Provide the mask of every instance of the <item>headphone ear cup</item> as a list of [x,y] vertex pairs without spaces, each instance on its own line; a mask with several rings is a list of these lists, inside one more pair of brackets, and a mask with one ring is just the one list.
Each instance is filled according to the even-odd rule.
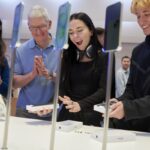
[[77,61],[79,61],[80,57],[79,51],[77,49],[76,53],[77,51]]
[[86,54],[88,58],[93,58],[94,56],[93,48],[92,45],[89,45],[86,50]]
[[92,45],[89,45],[86,49],[85,51],[82,51],[78,49],[76,50],[77,54],[77,61],[78,61],[83,58],[84,54],[85,55],[89,58],[93,58],[94,56],[94,50]]

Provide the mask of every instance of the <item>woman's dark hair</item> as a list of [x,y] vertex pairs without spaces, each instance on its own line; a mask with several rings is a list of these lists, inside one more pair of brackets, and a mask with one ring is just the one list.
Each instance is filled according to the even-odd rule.
[[[92,45],[94,52],[94,56],[96,56],[98,52],[98,43],[97,36],[94,24],[93,23],[89,16],[86,13],[80,12],[79,13],[75,13],[70,16],[70,21],[75,20],[73,19],[78,20],[79,20],[83,22],[88,28],[92,33],[91,39],[89,45]],[[76,53],[77,47],[71,42],[70,37],[68,41],[69,46],[67,50],[68,50],[68,55],[70,56],[68,56],[71,61],[71,63],[73,63],[77,61],[77,51]]]
[[[104,36],[105,32],[105,29],[100,27],[96,27],[96,32],[97,36]],[[103,45],[99,42],[99,49],[102,49]]]
[[101,35],[105,34],[105,32],[104,28],[98,27],[96,27],[96,34],[101,36]]
[[5,58],[6,46],[2,38],[2,22],[0,18],[0,65],[4,66],[4,58],[5,60],[4,56]]

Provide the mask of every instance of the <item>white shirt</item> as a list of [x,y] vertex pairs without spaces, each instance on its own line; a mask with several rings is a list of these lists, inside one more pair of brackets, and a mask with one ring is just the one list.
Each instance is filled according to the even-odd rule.
[[120,97],[123,93],[125,89],[126,85],[129,75],[129,69],[127,70],[123,70],[125,69],[121,68],[117,71],[116,76],[116,97]]

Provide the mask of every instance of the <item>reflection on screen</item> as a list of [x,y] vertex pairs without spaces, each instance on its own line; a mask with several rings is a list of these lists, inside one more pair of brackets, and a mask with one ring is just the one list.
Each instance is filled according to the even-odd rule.
[[68,31],[68,24],[70,13],[71,6],[70,3],[69,4],[68,2],[64,4],[59,7],[59,11],[57,24],[56,37],[56,42],[55,40],[56,48],[58,49],[62,49],[64,45],[65,44],[67,43]]
[[16,6],[14,20],[13,27],[12,36],[11,43],[11,47],[15,47],[16,42],[18,41],[19,35],[19,31],[22,18],[23,11],[24,5],[21,3],[20,3]]
[[104,49],[105,51],[110,50],[116,50],[118,48],[119,44],[120,27],[121,11],[121,3],[119,2],[117,3],[116,3],[107,7],[106,14],[105,31]]

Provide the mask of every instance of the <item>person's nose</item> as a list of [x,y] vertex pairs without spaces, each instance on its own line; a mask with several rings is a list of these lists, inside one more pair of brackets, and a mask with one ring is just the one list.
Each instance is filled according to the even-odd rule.
[[78,37],[78,33],[76,32],[73,34],[73,38],[77,38]]

